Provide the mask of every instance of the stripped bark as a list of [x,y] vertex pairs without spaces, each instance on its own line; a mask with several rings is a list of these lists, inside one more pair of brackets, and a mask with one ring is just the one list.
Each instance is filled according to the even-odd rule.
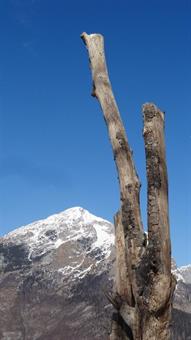
[[140,192],[140,182],[137,174],[126,134],[114,96],[112,90],[105,60],[103,35],[97,34],[88,35],[84,32],[81,36],[88,50],[93,82],[93,88],[92,95],[96,97],[100,103],[108,130],[118,174],[120,190],[121,207],[115,218],[116,252],[116,297],[120,297],[118,301],[108,298],[117,310],[113,318],[110,340],[122,339],[135,340],[170,339],[170,323],[172,295],[174,287],[171,275],[171,256],[168,213],[168,188],[163,128],[164,124],[164,114],[153,104],[147,104],[143,105],[144,125],[144,136],[146,155],[148,187],[148,239],[147,241],[142,227],[139,196]]

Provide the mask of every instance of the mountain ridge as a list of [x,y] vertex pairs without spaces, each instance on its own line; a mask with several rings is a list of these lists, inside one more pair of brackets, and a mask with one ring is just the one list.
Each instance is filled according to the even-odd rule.
[[[114,229],[112,223],[91,214],[86,210],[80,207],[74,207],[17,229],[0,238],[0,298],[2,302],[0,306],[0,340],[33,340],[37,339],[46,340],[80,339],[84,340],[107,339],[110,327],[110,320],[113,309],[105,297],[103,292],[104,288],[111,289],[113,285],[115,256],[114,237]],[[178,310],[174,314],[175,319],[180,311],[183,318],[186,312],[185,320],[190,320],[191,314],[190,306],[191,294],[189,270],[191,266],[185,266],[177,269],[174,263],[173,271],[178,279],[174,302],[174,307]],[[180,337],[179,330],[176,329],[176,336],[173,340],[186,339]],[[187,327],[190,333],[190,321],[186,321]]]

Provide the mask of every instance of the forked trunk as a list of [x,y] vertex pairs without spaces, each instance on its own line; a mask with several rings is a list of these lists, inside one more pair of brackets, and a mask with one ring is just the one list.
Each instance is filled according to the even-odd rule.
[[148,236],[144,231],[142,227],[139,196],[140,188],[140,182],[135,167],[126,134],[112,90],[105,60],[103,35],[97,34],[89,35],[82,33],[82,38],[88,50],[93,82],[93,95],[99,100],[107,126],[119,178],[121,206],[115,217],[116,259],[116,290],[115,294],[106,293],[109,300],[116,309],[112,322],[110,340],[169,340],[171,336],[170,328],[172,296],[175,285],[171,272],[171,252],[168,213],[168,186],[165,156],[164,129],[164,114],[153,104],[147,104],[143,105],[144,128],[143,132],[145,145],[148,188]]

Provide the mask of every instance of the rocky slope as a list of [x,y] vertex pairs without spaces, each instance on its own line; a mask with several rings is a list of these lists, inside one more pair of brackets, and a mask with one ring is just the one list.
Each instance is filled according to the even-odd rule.
[[[75,340],[79,339],[84,340],[107,339],[110,326],[110,318],[113,309],[104,296],[104,287],[112,287],[112,282],[114,262],[114,244],[113,225],[106,221],[93,215],[81,208],[77,207],[65,211],[45,219],[17,229],[0,239],[0,340]],[[174,305],[174,333],[173,340],[188,340],[191,333],[191,310],[190,304],[191,298],[191,266],[173,269],[178,279]]]
[[[179,268],[174,268],[173,272],[175,275],[177,280],[177,284],[175,292],[174,301],[174,308],[175,308],[184,312],[189,313],[191,318],[191,265],[187,265],[189,266],[183,266]],[[191,335],[190,338],[191,340]]]
[[111,253],[114,242],[113,227],[111,223],[92,215],[82,208],[73,208],[45,219],[17,229],[1,239],[0,246],[0,339],[7,340],[21,340],[49,339],[53,340],[70,339],[103,339],[102,334],[106,334],[106,329],[109,325],[109,319],[110,307],[104,298],[103,289],[105,285],[111,285],[109,272],[112,265],[112,258]]

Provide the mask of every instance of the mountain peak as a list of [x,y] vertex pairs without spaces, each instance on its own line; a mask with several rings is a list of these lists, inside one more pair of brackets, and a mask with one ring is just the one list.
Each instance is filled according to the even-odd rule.
[[[98,319],[97,324],[105,325],[105,312],[104,308],[108,303],[102,291],[104,285],[113,286],[109,274],[112,269],[114,237],[113,226],[110,222],[95,216],[81,207],[74,207],[53,215],[25,226],[20,227],[1,238],[0,243],[0,298],[2,302],[0,308],[0,339],[25,339],[27,334],[27,339],[63,339],[63,334],[66,339],[85,338],[89,339],[97,338],[98,333],[103,334],[106,330],[98,328],[92,334],[92,327],[88,325]],[[84,329],[80,334],[79,329],[79,324],[84,324]],[[99,305],[102,314],[96,312]],[[80,323],[83,317],[85,322]]]
[[[103,288],[112,289],[115,257],[114,252],[114,238],[113,225],[109,222],[93,215],[82,207],[74,207],[19,228],[11,232],[0,239],[0,298],[2,302],[0,306],[0,339],[25,339],[27,333],[27,339],[62,340],[64,335],[66,339],[108,339],[112,308],[104,297]],[[179,334],[172,339],[182,339],[179,335],[183,332],[184,325],[176,326],[183,312],[190,313],[191,289],[191,265],[178,268],[172,259],[172,269],[178,281],[175,293],[173,318],[175,327],[172,329]],[[190,334],[190,321],[188,320],[186,334]]]
[[91,247],[96,248],[101,248],[105,255],[111,251],[111,247],[114,243],[113,225],[109,222],[99,217],[95,216],[82,207],[74,207],[50,216],[44,219],[36,221],[25,226],[20,227],[9,233],[2,238],[2,241],[8,243],[12,242],[18,245],[22,244],[29,251],[29,259],[31,260],[38,256],[44,255],[52,249],[56,249],[63,244],[67,244],[68,242],[79,241],[81,238],[91,240]]

